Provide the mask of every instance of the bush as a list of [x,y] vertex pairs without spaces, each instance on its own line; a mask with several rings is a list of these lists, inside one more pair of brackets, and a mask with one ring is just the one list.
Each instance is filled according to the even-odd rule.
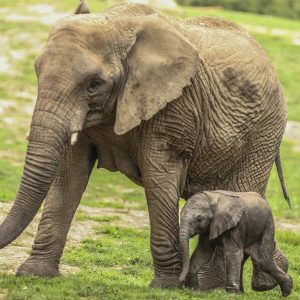
[[300,18],[300,0],[242,0],[244,1],[238,0],[178,0],[178,3],[183,5],[202,6],[220,6],[228,9],[240,11],[251,12],[261,14],[266,14],[280,16],[290,18]]

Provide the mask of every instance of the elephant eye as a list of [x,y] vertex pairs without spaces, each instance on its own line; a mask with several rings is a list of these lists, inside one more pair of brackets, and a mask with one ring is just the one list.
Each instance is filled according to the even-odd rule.
[[87,87],[87,91],[91,94],[96,92],[100,86],[101,84],[101,80],[98,78],[94,78],[90,80]]

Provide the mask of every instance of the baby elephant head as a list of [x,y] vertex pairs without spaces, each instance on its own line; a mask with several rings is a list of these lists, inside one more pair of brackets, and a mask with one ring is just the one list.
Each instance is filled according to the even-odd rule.
[[180,282],[184,281],[188,273],[190,264],[189,255],[189,238],[190,238],[197,234],[209,233],[209,239],[214,240],[228,230],[236,226],[240,221],[244,211],[244,207],[240,198],[233,193],[219,192],[203,192],[195,195],[188,199],[187,202],[181,212],[180,237],[180,244],[183,262],[183,269],[180,278]]

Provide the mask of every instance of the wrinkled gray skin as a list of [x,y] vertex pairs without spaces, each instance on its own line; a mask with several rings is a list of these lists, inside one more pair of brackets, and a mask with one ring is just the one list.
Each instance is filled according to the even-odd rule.
[[[46,45],[36,60],[35,65],[38,81],[38,95],[32,119],[23,175],[13,207],[0,228],[0,247],[4,247],[15,239],[31,221],[45,198],[44,210],[30,256],[19,268],[17,274],[34,274],[44,276],[54,276],[59,274],[58,267],[70,225],[97,159],[97,167],[113,171],[119,171],[136,183],[144,187],[149,209],[151,232],[151,248],[154,264],[154,279],[151,286],[156,287],[180,286],[179,277],[182,267],[179,244],[178,204],[180,195],[186,198],[202,190],[222,189],[238,191],[254,191],[264,195],[271,168],[277,156],[287,117],[281,87],[267,56],[258,44],[241,28],[229,22],[214,18],[201,17],[193,20],[175,20],[157,13],[147,6],[139,4],[124,4],[110,9],[100,14],[90,14],[86,5],[82,2],[76,14],[61,20],[51,31]],[[256,266],[254,279],[258,282],[257,288],[270,288],[258,279],[264,274]]]
[[225,260],[225,266],[223,276],[226,290],[230,292],[243,292],[243,281],[242,276],[244,263],[249,256],[258,264],[260,265],[261,269],[270,275],[277,281],[280,286],[283,296],[287,296],[291,293],[293,285],[292,278],[276,265],[274,254],[275,246],[274,236],[275,232],[274,222],[271,210],[266,200],[256,193],[250,192],[245,193],[222,191],[212,191],[197,194],[188,199],[181,213],[180,236],[180,243],[182,252],[183,264],[183,269],[180,277],[180,281],[184,281],[190,269],[189,252],[189,238],[198,234],[203,238],[203,242],[209,244],[211,248],[219,247],[223,249],[223,253]]

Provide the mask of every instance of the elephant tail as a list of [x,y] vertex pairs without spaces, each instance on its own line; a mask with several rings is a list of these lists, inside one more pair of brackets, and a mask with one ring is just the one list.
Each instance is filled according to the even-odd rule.
[[278,154],[275,160],[276,167],[277,171],[280,181],[282,189],[282,190],[285,200],[289,206],[290,210],[291,208],[291,204],[289,196],[287,192],[287,191],[283,174],[282,166],[281,163],[280,154],[278,151]]

